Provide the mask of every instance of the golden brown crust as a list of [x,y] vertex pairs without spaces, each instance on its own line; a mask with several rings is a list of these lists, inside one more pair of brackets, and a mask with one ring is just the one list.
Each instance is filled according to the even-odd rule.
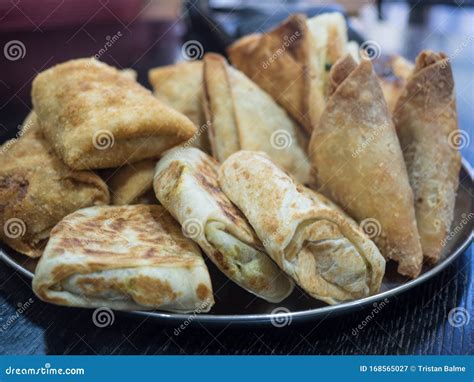
[[3,144],[0,156],[0,225],[5,228],[0,231],[0,236],[6,243],[19,252],[32,257],[41,256],[43,247],[53,226],[66,215],[80,208],[109,203],[109,192],[105,183],[94,172],[71,170],[63,164],[43,137],[37,122],[36,115],[32,114],[26,119],[22,132],[22,137],[15,141]]
[[189,119],[158,101],[150,92],[126,75],[112,67],[92,59],[79,59],[60,64],[41,73],[33,80],[32,91],[32,100],[45,136],[57,153],[69,167],[77,169],[117,167],[128,161],[133,162],[158,155],[163,151],[192,137],[196,129]]
[[148,74],[149,80],[154,90],[154,95],[161,101],[187,116],[199,129],[186,146],[197,147],[206,152],[210,152],[207,127],[207,122],[202,105],[203,89],[203,61],[197,60],[151,69]]
[[397,103],[394,114],[394,120],[407,167],[411,186],[414,192],[417,223],[424,255],[431,262],[439,261],[443,247],[443,241],[449,231],[452,220],[461,162],[461,156],[455,144],[459,136],[453,78],[449,60],[445,54],[428,51],[422,51],[416,61],[416,66],[405,87]]
[[322,94],[316,95],[317,89],[312,82],[317,73],[313,73],[313,69],[310,54],[315,45],[306,23],[306,15],[297,14],[289,17],[286,21],[271,31],[262,35],[253,35],[245,37],[232,45],[228,50],[231,62],[235,67],[243,72],[269,94],[297,121],[309,132],[311,132],[323,106],[322,101]]
[[124,165],[123,167],[113,170],[113,174],[105,177],[106,181],[109,186],[113,205],[122,205],[135,204],[139,201],[141,197],[148,193],[152,189],[154,169],[157,161],[153,159],[148,159],[136,163]]
[[[410,187],[402,152],[379,84],[369,60],[363,59],[361,63],[341,82],[330,98],[322,115],[317,129],[313,133],[310,144],[310,155],[320,190],[341,206],[363,225],[369,219],[375,219],[378,233],[374,240],[385,257],[399,262],[398,272],[411,277],[416,277],[421,270],[422,256],[413,205],[413,194]],[[331,75],[340,73],[340,65],[345,65],[347,58],[342,58],[331,70]]]

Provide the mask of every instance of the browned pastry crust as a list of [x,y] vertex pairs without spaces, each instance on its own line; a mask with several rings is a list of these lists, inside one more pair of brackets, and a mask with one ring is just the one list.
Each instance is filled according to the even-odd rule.
[[43,137],[38,125],[36,116],[33,112],[24,123],[21,139],[7,142],[1,147],[0,162],[0,233],[1,239],[17,251],[31,257],[41,256],[43,247],[49,236],[51,228],[66,215],[80,208],[109,203],[109,192],[106,185],[99,176],[92,172],[71,170],[61,161]]
[[413,200],[413,193],[410,187],[406,167],[390,114],[370,61],[364,58],[358,66],[349,55],[337,61],[330,73],[333,92],[322,115],[317,129],[313,131],[310,144],[310,155],[319,189],[342,207],[361,224],[371,221],[378,227],[373,239],[385,257],[398,261],[398,272],[413,278],[420,274],[422,263],[422,253],[416,224]]
[[439,261],[445,237],[449,231],[452,220],[461,162],[461,157],[457,147],[459,135],[453,77],[449,60],[445,54],[424,50],[417,58],[414,72],[409,78],[395,109],[394,120],[406,163],[411,186],[414,192],[416,217],[424,256],[431,262]]

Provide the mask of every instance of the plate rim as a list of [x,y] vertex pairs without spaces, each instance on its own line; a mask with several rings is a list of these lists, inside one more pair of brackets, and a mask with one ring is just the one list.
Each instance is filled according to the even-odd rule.
[[[368,297],[335,305],[331,305],[302,311],[279,313],[251,314],[215,315],[211,314],[183,313],[179,313],[152,311],[143,311],[139,310],[131,311],[114,311],[122,314],[152,318],[167,323],[172,323],[190,321],[203,324],[228,324],[232,323],[241,324],[266,324],[275,322],[276,319],[280,320],[284,319],[303,321],[319,318],[324,315],[337,315],[350,310],[359,310],[369,305],[386,298],[395,296],[405,292],[423,283],[445,269],[467,249],[473,240],[474,234],[472,230],[459,247],[441,262],[417,278],[394,288]],[[21,274],[31,280],[34,274],[20,265],[15,261],[0,247],[0,259],[9,266],[13,268]],[[462,168],[466,171],[472,182],[474,172],[468,161],[462,157]],[[283,301],[280,306],[285,306]]]

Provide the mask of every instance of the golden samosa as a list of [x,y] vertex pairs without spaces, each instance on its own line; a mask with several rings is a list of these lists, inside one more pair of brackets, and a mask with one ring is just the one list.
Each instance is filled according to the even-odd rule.
[[310,143],[310,155],[319,190],[338,204],[366,228],[384,256],[398,262],[398,272],[413,278],[417,277],[421,270],[423,256],[416,224],[412,190],[411,190],[401,148],[381,89],[370,60],[363,58],[360,64],[356,63],[351,56],[347,55],[333,66],[330,73],[331,94],[317,128],[313,132]]
[[414,193],[416,218],[424,256],[431,262],[437,262],[440,257],[444,239],[449,231],[453,216],[461,159],[457,145],[463,138],[458,128],[454,83],[449,58],[444,54],[425,50],[417,58],[415,68],[406,85],[395,107],[394,120],[407,167],[410,183]]
[[34,80],[32,86],[32,101],[45,137],[55,150],[58,155],[71,169],[93,169],[117,167],[127,162],[133,162],[157,156],[167,149],[191,138],[197,129],[190,120],[182,114],[165,105],[153,96],[151,92],[136,82],[129,73],[125,73],[94,59],[77,59],[60,64],[41,72]]

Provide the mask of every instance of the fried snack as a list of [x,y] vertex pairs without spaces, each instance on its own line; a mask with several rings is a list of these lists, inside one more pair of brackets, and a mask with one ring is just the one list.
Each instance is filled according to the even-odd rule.
[[229,56],[233,65],[244,73],[270,95],[301,125],[310,133],[316,124],[324,108],[327,89],[327,73],[336,60],[349,51],[353,51],[353,46],[347,43],[347,27],[343,16],[338,13],[327,13],[308,20],[305,15],[300,14],[292,15],[276,28],[265,34],[255,34],[241,38],[228,49]]
[[182,226],[184,233],[198,244],[214,263],[227,277],[246,290],[270,302],[280,302],[290,294],[293,289],[293,284],[264,251],[263,247],[254,232],[240,212],[221,191],[217,182],[217,171],[218,165],[215,160],[196,148],[176,148],[167,152],[157,165],[154,182],[154,187],[157,197],[161,203],[175,218]]
[[54,225],[71,212],[84,207],[109,203],[109,192],[107,187],[100,177],[92,172],[71,170],[57,157],[54,151],[43,138],[35,113],[31,113],[25,121],[20,134],[20,138],[6,142],[1,146],[0,157],[0,227],[0,239],[17,251],[31,257],[39,257]]
[[219,171],[219,182],[224,192],[229,198],[244,214],[264,245],[267,252],[278,265],[301,287],[313,297],[329,304],[333,304],[365,297],[378,292],[385,269],[385,261],[375,245],[350,218],[331,202],[321,195],[297,183],[277,166],[263,153],[241,151],[229,157],[222,165]]
[[321,117],[317,130],[313,131],[310,143],[310,155],[319,191],[341,206],[363,226],[369,229],[374,241],[386,259],[392,259],[398,261],[398,273],[414,278],[421,272],[422,254],[415,216],[413,201],[413,193],[410,186],[401,148],[385,101],[378,80],[373,71],[370,60],[364,58],[357,65],[352,56],[348,55],[335,64],[330,73],[332,94]]
[[133,162],[152,157],[156,157],[162,152],[171,147],[181,143],[192,137],[196,129],[190,120],[180,113],[163,104],[127,74],[94,59],[78,59],[57,65],[39,74],[32,83],[32,100],[45,136],[60,157],[71,169],[92,169],[118,167],[127,162]]
[[205,91],[204,104],[210,127],[210,138],[213,156],[219,161],[223,161],[234,152],[241,150],[250,150],[263,151],[272,157],[274,161],[301,182],[306,184],[311,183],[311,168],[307,155],[308,139],[299,128],[288,116],[285,111],[276,104],[272,98],[241,72],[229,66],[224,57],[216,54],[206,54],[204,58],[204,73]]
[[214,303],[211,282],[207,268],[198,248],[192,241],[184,237],[179,226],[163,207],[147,205],[115,206],[86,208],[69,215],[60,222],[51,232],[51,237],[38,264],[33,281],[33,290],[41,300],[60,305],[82,307],[105,307],[122,310],[143,310],[158,309],[176,312],[208,311]]
[[[157,160],[153,159],[148,159],[135,163],[125,165],[118,169],[114,169],[112,175],[106,177],[106,181],[110,189],[112,204],[117,205],[144,204],[151,204],[147,202],[149,192],[153,190],[153,178],[154,170]],[[151,203],[158,203],[153,193],[152,193]]]
[[407,167],[410,183],[414,193],[417,224],[424,256],[433,264],[439,261],[443,245],[443,241],[448,233],[452,222],[461,161],[457,145],[462,137],[458,129],[454,84],[450,63],[446,54],[424,51],[417,58],[415,68],[406,85],[395,107],[394,120]]
[[405,86],[407,80],[413,70],[414,66],[412,63],[397,55],[387,57],[383,57],[375,61],[374,66],[375,71],[379,79],[384,96],[390,111],[393,112],[398,99]]
[[159,100],[185,115],[198,127],[198,131],[189,141],[187,146],[196,147],[206,152],[210,152],[207,123],[202,105],[203,89],[203,62],[198,60],[151,69],[148,74],[149,80],[154,90],[154,94]]

